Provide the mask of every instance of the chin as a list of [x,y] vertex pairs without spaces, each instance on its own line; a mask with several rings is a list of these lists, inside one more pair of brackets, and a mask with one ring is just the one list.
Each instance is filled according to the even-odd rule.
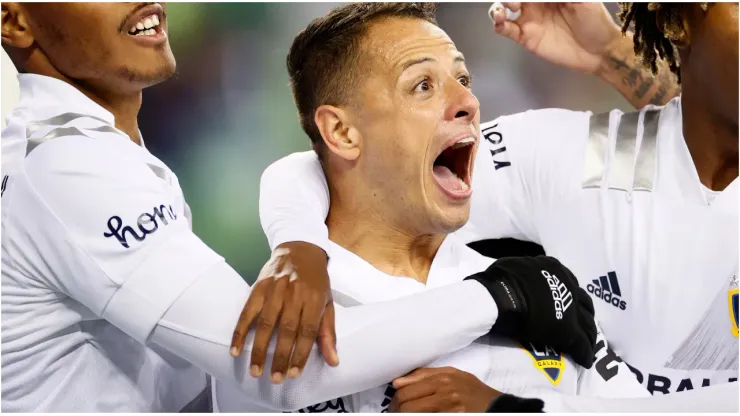
[[127,82],[140,88],[146,88],[163,82],[173,77],[176,72],[176,64],[174,58],[170,59],[163,57],[154,65],[150,65],[145,67],[128,67],[123,70],[123,76],[127,78]]
[[469,205],[463,206],[451,207],[439,213],[435,222],[436,227],[441,232],[448,234],[455,232],[461,228],[468,222],[470,209]]

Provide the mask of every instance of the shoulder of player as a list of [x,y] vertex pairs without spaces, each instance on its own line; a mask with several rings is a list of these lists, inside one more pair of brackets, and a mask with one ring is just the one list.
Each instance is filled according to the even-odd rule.
[[536,140],[544,134],[548,137],[569,135],[573,133],[572,128],[587,125],[592,112],[588,112],[554,108],[546,109],[530,110],[520,113],[502,116],[481,125],[481,131],[495,128],[503,134],[511,135],[515,141],[531,141]]
[[540,109],[501,117],[481,125],[481,147],[490,153],[497,168],[510,165],[522,172],[559,172],[569,172],[577,160],[587,138],[591,113],[561,109]]
[[56,138],[35,146],[30,142],[23,163],[23,170],[31,183],[43,181],[60,185],[66,183],[83,183],[87,181],[114,181],[123,183],[136,184],[147,183],[153,174],[138,155],[134,144],[126,141],[126,137],[104,138],[93,138],[83,135],[72,134]]
[[481,125],[481,143],[495,152],[502,152],[506,150],[512,163],[516,163],[526,160],[537,160],[540,154],[550,159],[555,155],[572,154],[574,149],[581,147],[588,133],[589,123],[591,112],[576,111],[554,108],[550,109],[531,110],[521,113],[503,116]]

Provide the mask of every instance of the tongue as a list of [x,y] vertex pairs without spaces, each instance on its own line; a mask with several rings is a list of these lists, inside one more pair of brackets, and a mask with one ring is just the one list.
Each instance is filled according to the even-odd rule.
[[434,174],[437,180],[441,186],[448,190],[453,191],[463,191],[464,187],[463,181],[456,176],[448,167],[441,165],[435,165],[433,169]]

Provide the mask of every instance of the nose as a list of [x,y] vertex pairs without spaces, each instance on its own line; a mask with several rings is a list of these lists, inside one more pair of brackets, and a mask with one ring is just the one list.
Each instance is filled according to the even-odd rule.
[[455,79],[451,79],[452,82],[448,83],[448,105],[446,109],[445,119],[450,121],[459,119],[469,123],[473,121],[479,110],[480,103],[475,95],[467,88],[461,84]]

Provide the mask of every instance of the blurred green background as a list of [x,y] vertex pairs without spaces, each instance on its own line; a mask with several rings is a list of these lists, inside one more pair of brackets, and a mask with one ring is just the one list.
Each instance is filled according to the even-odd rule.
[[[258,209],[259,182],[262,171],[272,162],[289,153],[309,149],[309,141],[299,126],[288,83],[285,60],[293,38],[310,20],[327,12],[338,3],[169,3],[167,9],[171,44],[178,62],[178,73],[174,79],[145,91],[139,124],[148,148],[177,174],[193,213],[194,231],[237,270],[247,281],[252,282],[269,256],[269,250],[259,222]],[[498,116],[537,108],[556,107],[597,111],[630,107],[618,94],[595,78],[556,67],[536,58],[511,42],[494,34],[487,13],[490,3],[443,3],[437,20],[464,54],[474,79],[473,90],[481,102],[482,122]],[[12,89],[14,78],[3,77],[3,114],[7,113]],[[3,72],[8,73],[7,63],[3,60]],[[616,11],[616,4],[609,4],[610,10]]]

